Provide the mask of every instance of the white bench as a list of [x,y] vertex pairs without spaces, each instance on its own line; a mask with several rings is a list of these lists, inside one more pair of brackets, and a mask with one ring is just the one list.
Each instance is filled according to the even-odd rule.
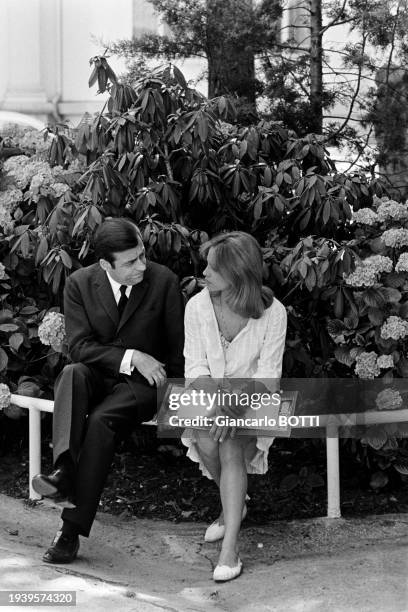
[[[327,518],[341,518],[340,499],[339,441],[339,426],[369,425],[404,422],[408,422],[408,409],[380,411],[370,411],[362,413],[351,413],[343,415],[319,415],[319,427],[324,427],[326,431],[327,490]],[[31,483],[33,476],[41,472],[41,412],[47,412],[52,413],[54,409],[54,401],[12,394],[10,402],[29,411],[29,497],[33,500],[41,498],[33,489]],[[146,425],[155,425],[155,421],[148,421]]]

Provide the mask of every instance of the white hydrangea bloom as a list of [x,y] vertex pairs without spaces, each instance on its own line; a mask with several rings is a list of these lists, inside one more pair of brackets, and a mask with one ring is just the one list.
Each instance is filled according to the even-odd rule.
[[42,169],[32,177],[30,184],[29,191],[33,194],[37,194],[41,188],[44,190],[48,190],[54,181],[55,180],[51,172],[51,168],[49,167]]
[[387,388],[380,392],[377,396],[375,401],[378,410],[391,410],[398,409],[402,405],[403,401],[402,397],[398,391],[391,388]]
[[69,190],[69,186],[67,184],[59,182],[55,182],[57,183],[52,184],[52,190],[55,197],[59,198]]
[[375,270],[377,274],[384,272],[388,273],[392,271],[393,267],[392,261],[389,257],[381,255],[373,255],[366,258],[363,263],[367,266],[369,266]]
[[387,319],[382,325],[380,334],[383,339],[391,339],[398,340],[403,338],[408,335],[408,322],[397,316],[391,314]]
[[14,224],[14,223],[9,210],[0,207],[0,226],[5,234],[9,234],[13,230]]
[[359,210],[354,212],[352,217],[354,222],[363,224],[371,226],[379,222],[380,220],[376,212],[369,208],[363,208]]
[[385,369],[392,368],[394,365],[394,361],[392,355],[380,355],[377,360],[377,364],[381,369]]
[[4,264],[3,265],[0,261],[0,280],[1,280],[5,279],[7,275],[5,269],[6,271]]
[[408,229],[402,228],[393,228],[383,232],[381,239],[387,246],[395,248],[395,247],[408,246]]
[[54,177],[57,177],[63,174],[65,171],[62,166],[58,165],[51,167],[51,171]]
[[86,169],[85,163],[78,158],[75,158],[69,165],[67,168],[63,168],[63,167],[59,165],[55,166],[51,169],[53,175],[57,180],[67,175],[71,175],[74,173],[83,173]]
[[371,287],[375,284],[377,280],[377,276],[373,270],[366,266],[361,265],[356,267],[355,270],[346,277],[345,276],[345,281],[347,285],[357,287]]
[[389,200],[389,201],[381,203],[378,207],[377,212],[378,216],[381,221],[385,221],[390,219],[395,220],[401,220],[408,219],[408,207],[407,203],[403,203],[397,202],[393,200]]
[[13,156],[5,160],[3,167],[5,173],[6,172],[14,173],[17,171],[23,166],[27,164],[30,160],[30,157],[23,155],[19,155],[17,156]]
[[356,358],[355,372],[359,378],[372,379],[380,375],[381,371],[379,366],[377,362],[378,355],[373,351],[369,352],[363,352],[359,354]]
[[0,409],[2,409],[7,408],[10,404],[11,397],[11,393],[9,388],[6,384],[2,383],[0,383]]
[[38,336],[42,344],[51,346],[55,349],[64,342],[66,337],[64,315],[53,311],[47,313],[38,328]]
[[52,135],[48,135],[47,139],[44,138],[43,132],[36,130],[29,130],[25,131],[24,135],[17,139],[17,143],[20,148],[25,149],[35,150],[36,154],[42,154],[48,151],[52,139]]
[[408,253],[402,253],[399,258],[397,264],[396,262],[395,271],[398,272],[408,272]]
[[13,211],[16,208],[23,198],[23,193],[21,190],[14,187],[10,187],[4,191],[0,191],[0,208],[9,210]]
[[351,286],[360,287],[364,286],[369,287],[373,286],[378,280],[379,275],[384,272],[390,273],[393,268],[392,260],[388,257],[380,255],[374,255],[369,257],[368,257],[356,266],[355,270],[345,278],[346,284]]
[[43,174],[46,176],[52,173],[48,162],[41,160],[24,156],[15,156],[6,161],[4,165],[4,170],[9,178],[11,178],[18,188],[25,189],[31,182],[33,177],[38,174]]

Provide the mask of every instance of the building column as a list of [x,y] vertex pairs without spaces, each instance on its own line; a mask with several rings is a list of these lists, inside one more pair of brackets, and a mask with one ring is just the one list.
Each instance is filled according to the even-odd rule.
[[0,89],[0,109],[20,112],[33,115],[46,122],[53,118],[58,120],[57,104],[60,92],[60,60],[61,11],[60,0],[5,0],[2,4],[0,33],[5,51],[1,68],[3,76],[3,90]]

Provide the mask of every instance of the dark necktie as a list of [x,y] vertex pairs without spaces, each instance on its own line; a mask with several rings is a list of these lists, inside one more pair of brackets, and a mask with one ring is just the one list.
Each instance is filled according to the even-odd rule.
[[118,306],[119,318],[121,318],[126,306],[127,302],[128,302],[128,298],[126,294],[127,286],[125,285],[121,285],[120,288],[120,300],[119,298]]

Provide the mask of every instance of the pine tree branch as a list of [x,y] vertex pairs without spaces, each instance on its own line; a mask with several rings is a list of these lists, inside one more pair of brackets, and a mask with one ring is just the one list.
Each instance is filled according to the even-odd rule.
[[347,2],[347,0],[343,0],[343,4],[338,14],[325,26],[321,29],[320,34],[323,35],[327,30],[336,25],[339,25],[343,23],[347,23],[354,20],[355,19],[351,18],[347,20],[343,20],[341,23],[336,20],[340,19],[344,12]]

